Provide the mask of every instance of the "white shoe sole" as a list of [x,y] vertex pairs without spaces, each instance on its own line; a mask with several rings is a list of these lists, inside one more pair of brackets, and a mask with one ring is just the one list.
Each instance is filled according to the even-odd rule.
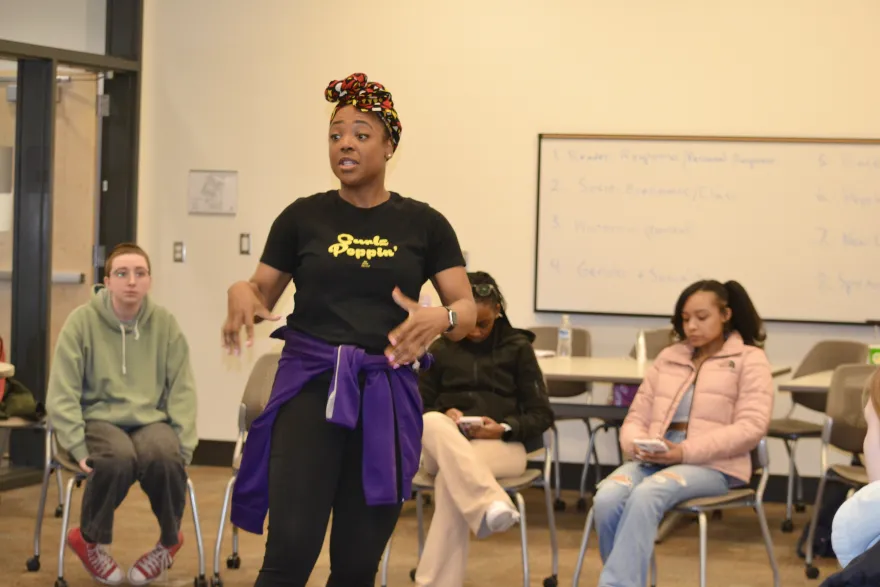
[[92,574],[92,573],[73,548],[68,544],[68,546],[76,557],[88,575],[92,577],[94,581],[104,585],[113,586],[117,586],[123,584],[127,576],[124,576],[116,582],[111,580],[103,579],[99,577]]
[[103,579],[97,576],[93,575],[86,565],[80,559],[80,562],[86,572],[91,576],[93,580],[101,584],[111,586],[116,586],[121,585],[125,582],[125,577],[116,582],[109,580]]

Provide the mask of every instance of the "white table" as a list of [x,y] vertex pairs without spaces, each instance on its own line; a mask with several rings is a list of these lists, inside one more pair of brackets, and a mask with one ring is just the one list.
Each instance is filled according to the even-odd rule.
[[830,387],[833,374],[833,370],[827,370],[800,377],[794,378],[789,381],[780,384],[778,387],[780,391],[791,392],[820,393],[829,393]]
[[[627,357],[553,357],[549,358],[539,358],[538,361],[544,375],[547,380],[614,383],[625,384],[640,384],[644,377],[645,372],[650,369],[653,361],[646,361],[641,367],[635,359]],[[771,371],[774,378],[790,372],[791,368],[787,366],[771,365]]]
[[648,361],[641,366],[636,360],[628,357],[603,358],[597,357],[553,357],[537,359],[546,380],[588,382],[599,382],[629,384],[639,384],[644,377],[644,373],[650,368],[652,362]]
[[0,362],[0,377],[10,377],[14,376],[15,372],[15,368],[12,364]]

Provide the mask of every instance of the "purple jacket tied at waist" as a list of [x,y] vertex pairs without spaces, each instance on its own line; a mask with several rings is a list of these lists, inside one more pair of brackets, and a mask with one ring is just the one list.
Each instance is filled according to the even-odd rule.
[[[251,533],[262,534],[268,507],[269,459],[273,425],[279,408],[299,393],[305,384],[318,375],[333,370],[328,396],[326,415],[327,421],[349,429],[356,428],[362,403],[363,417],[363,446],[362,469],[364,492],[367,504],[373,506],[398,504],[411,494],[412,480],[419,468],[423,425],[422,416],[423,407],[415,371],[407,367],[392,369],[383,355],[369,355],[361,348],[349,345],[334,346],[283,326],[271,335],[286,341],[280,360],[271,395],[267,405],[250,427],[232,497],[231,522],[236,526]],[[397,448],[395,429],[399,444],[401,469],[400,476],[402,494],[398,493]],[[362,402],[359,376],[362,371],[366,375]],[[421,359],[421,368],[430,366],[430,355]]]

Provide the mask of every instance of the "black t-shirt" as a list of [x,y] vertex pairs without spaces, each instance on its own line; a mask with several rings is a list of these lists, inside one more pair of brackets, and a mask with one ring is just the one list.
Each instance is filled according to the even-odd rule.
[[295,286],[294,309],[287,319],[289,327],[332,344],[351,344],[359,346],[371,353],[382,353],[388,344],[388,333],[406,319],[407,313],[391,297],[395,285],[410,298],[417,300],[423,284],[437,273],[452,267],[465,265],[457,236],[446,218],[428,205],[392,192],[389,200],[372,208],[359,208],[343,200],[336,189],[296,200],[279,215],[272,226],[260,261],[278,270],[292,275]]

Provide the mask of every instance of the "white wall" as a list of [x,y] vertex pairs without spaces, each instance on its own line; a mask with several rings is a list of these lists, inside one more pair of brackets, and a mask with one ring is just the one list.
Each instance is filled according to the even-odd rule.
[[109,0],[0,0],[0,39],[72,50],[103,54],[105,50],[106,4]]
[[[880,50],[874,24],[880,21],[880,3],[870,0],[829,1],[708,3],[697,0],[602,2],[591,0],[516,0],[450,1],[431,4],[394,0],[374,9],[321,1],[260,0],[245,7],[236,0],[179,0],[146,3],[139,238],[154,256],[156,296],[176,313],[189,336],[200,392],[200,437],[207,439],[233,439],[236,407],[254,357],[271,346],[262,327],[257,348],[238,359],[223,358],[219,336],[228,285],[251,274],[274,216],[293,199],[335,186],[327,161],[325,132],[332,106],[322,99],[326,83],[360,70],[386,85],[393,94],[404,126],[401,147],[392,164],[388,187],[431,204],[449,216],[474,267],[493,272],[510,301],[510,315],[517,324],[556,323],[559,316],[536,316],[532,311],[538,132],[880,137],[880,84],[874,59]],[[187,171],[192,168],[238,169],[240,190],[239,214],[233,218],[192,217],[186,214]],[[812,344],[823,338],[873,339],[871,331],[855,327],[770,325],[768,351],[772,362],[796,364]],[[591,329],[596,356],[617,356],[628,352],[638,328],[658,326],[662,321],[576,316],[573,322]],[[587,445],[582,425],[565,423],[562,450],[565,460],[580,461]],[[799,452],[803,473],[817,473],[816,443]],[[252,232],[255,256],[237,255],[239,232]],[[187,263],[171,263],[172,241],[186,241]],[[738,235],[719,235],[718,241],[693,243],[723,252]],[[775,446],[773,472],[788,471],[783,450]],[[784,413],[788,399],[780,394],[776,411]],[[282,310],[292,307],[287,295]]]

